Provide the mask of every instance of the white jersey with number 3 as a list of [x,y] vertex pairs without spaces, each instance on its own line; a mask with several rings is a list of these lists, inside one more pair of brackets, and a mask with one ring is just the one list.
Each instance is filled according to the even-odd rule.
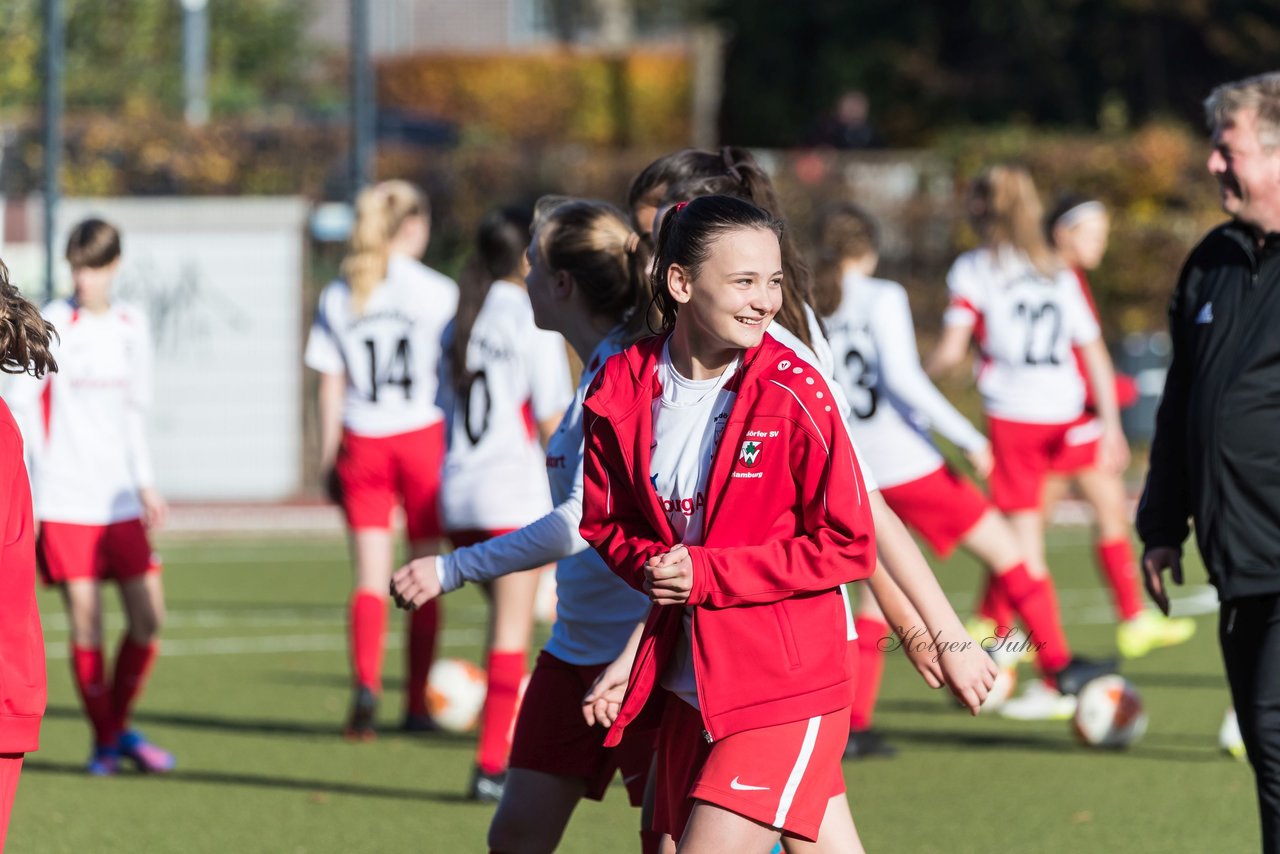
[[308,339],[304,359],[307,366],[325,374],[345,374],[347,381],[342,424],[354,434],[373,437],[388,436],[417,430],[439,421],[443,415],[437,404],[437,382],[442,332],[457,310],[457,286],[451,279],[406,256],[391,255],[386,278],[376,286],[359,316],[352,311],[350,288],[344,280],[332,281],[321,293],[318,310]]
[[984,359],[976,382],[988,415],[1022,423],[1059,424],[1075,421],[1083,412],[1086,391],[1071,350],[1098,339],[1101,332],[1073,273],[1066,268],[1049,277],[1039,272],[1022,253],[1012,249],[994,251],[983,248],[964,253],[954,262],[947,279],[951,302],[945,316],[946,325],[972,326]]
[[964,450],[971,451],[985,447],[988,441],[935,388],[920,366],[911,312],[906,292],[899,283],[856,275],[847,275],[842,282],[843,295],[839,308],[826,322],[835,359],[835,374],[849,401],[848,425],[854,440],[881,487],[895,487],[930,474],[943,464],[943,459],[928,437],[930,427]]
[[544,453],[539,442],[536,423],[560,416],[573,398],[564,339],[558,334],[536,328],[528,293],[519,285],[499,280],[491,286],[468,338],[467,365],[472,377],[464,389],[450,389],[447,369],[443,374],[442,387],[450,421],[448,450],[445,458],[442,489],[442,516],[446,530],[492,530],[521,527],[552,509]]

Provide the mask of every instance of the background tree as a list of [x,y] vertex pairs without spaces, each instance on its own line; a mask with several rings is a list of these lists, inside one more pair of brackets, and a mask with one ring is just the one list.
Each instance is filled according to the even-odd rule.
[[[182,6],[177,0],[62,0],[66,23],[66,103],[68,110],[181,109]],[[305,0],[215,0],[209,4],[210,44],[209,100],[215,115],[274,105],[315,103],[325,90],[309,77],[318,56],[304,38],[309,5]],[[42,0],[4,0],[0,5],[0,76],[0,111],[38,107],[41,98],[40,65]]]
[[899,0],[813,0],[803,3],[778,3],[774,0],[707,0],[697,7],[701,14],[724,27],[730,36],[722,125],[723,137],[745,144],[780,147],[802,143],[844,90],[857,87],[871,94],[873,121],[890,144],[917,144],[950,125],[1023,121],[1065,126],[1108,129],[1167,115],[1199,124],[1201,99],[1219,82],[1271,69],[1280,48],[1280,17],[1274,0],[1026,0],[971,0],[965,3],[904,3]]

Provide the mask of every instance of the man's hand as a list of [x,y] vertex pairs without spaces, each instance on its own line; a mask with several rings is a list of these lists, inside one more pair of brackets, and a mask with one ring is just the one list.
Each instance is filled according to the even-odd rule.
[[693,567],[687,548],[682,544],[678,544],[665,554],[655,556],[646,561],[644,568],[645,579],[644,590],[656,605],[681,605],[687,602],[692,585]]
[[415,610],[442,594],[437,566],[438,556],[432,555],[414,560],[397,570],[392,577],[390,585],[390,593],[397,607],[406,610]]
[[1163,573],[1165,569],[1172,569],[1172,582],[1180,586],[1183,584],[1183,576],[1180,550],[1172,547],[1155,547],[1147,550],[1143,556],[1142,561],[1145,589],[1164,615],[1169,616],[1169,601],[1164,582]]

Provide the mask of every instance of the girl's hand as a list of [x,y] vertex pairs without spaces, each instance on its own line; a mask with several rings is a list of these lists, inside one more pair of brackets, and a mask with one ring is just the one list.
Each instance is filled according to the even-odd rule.
[[634,657],[634,650],[629,648],[599,673],[582,701],[582,712],[588,725],[612,726],[617,717],[625,694]]
[[442,590],[437,569],[438,556],[432,555],[414,560],[402,567],[393,574],[390,585],[390,593],[397,607],[406,610],[415,610],[442,594]]
[[1117,474],[1123,474],[1130,462],[1130,449],[1122,430],[1118,425],[1104,430],[1100,443],[1097,461],[1098,466],[1102,471]]
[[678,544],[665,554],[649,558],[644,567],[645,580],[644,590],[656,605],[681,605],[687,602],[692,585],[693,566],[687,548],[682,544]]
[[330,463],[328,464],[323,464],[321,469],[324,473],[324,488],[326,497],[335,504],[342,505],[343,501],[343,494],[341,481],[337,473],[336,465]]
[[[940,662],[940,658],[935,649],[930,648],[930,644],[917,642],[909,636],[904,636],[900,634],[899,639],[904,652],[929,687],[935,689],[943,687],[946,682],[946,678]],[[886,638],[883,642],[891,642],[892,638]]]
[[977,475],[985,480],[989,478],[994,466],[994,459],[990,443],[974,451],[965,452],[965,456]]
[[950,645],[940,638],[936,653],[940,653],[939,662],[946,678],[946,682],[953,695],[976,716],[995,681],[998,671],[993,659],[964,632],[956,636],[961,639]]
[[167,504],[158,491],[150,487],[146,487],[139,490],[139,495],[143,510],[143,520],[148,530],[156,530],[162,527],[167,520],[168,508]]

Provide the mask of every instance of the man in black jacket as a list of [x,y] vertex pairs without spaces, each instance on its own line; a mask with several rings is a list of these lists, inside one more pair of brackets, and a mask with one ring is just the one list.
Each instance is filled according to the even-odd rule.
[[1193,519],[1199,548],[1221,601],[1219,636],[1241,733],[1256,776],[1264,852],[1280,852],[1280,71],[1217,87],[1205,103],[1214,146],[1206,165],[1218,182],[1222,207],[1233,219],[1210,232],[1185,261],[1169,310],[1173,357],[1157,419],[1147,482],[1138,512],[1138,529],[1145,546],[1143,566],[1147,591],[1167,615],[1169,606],[1162,572],[1171,568],[1173,583],[1182,584],[1181,547]]

